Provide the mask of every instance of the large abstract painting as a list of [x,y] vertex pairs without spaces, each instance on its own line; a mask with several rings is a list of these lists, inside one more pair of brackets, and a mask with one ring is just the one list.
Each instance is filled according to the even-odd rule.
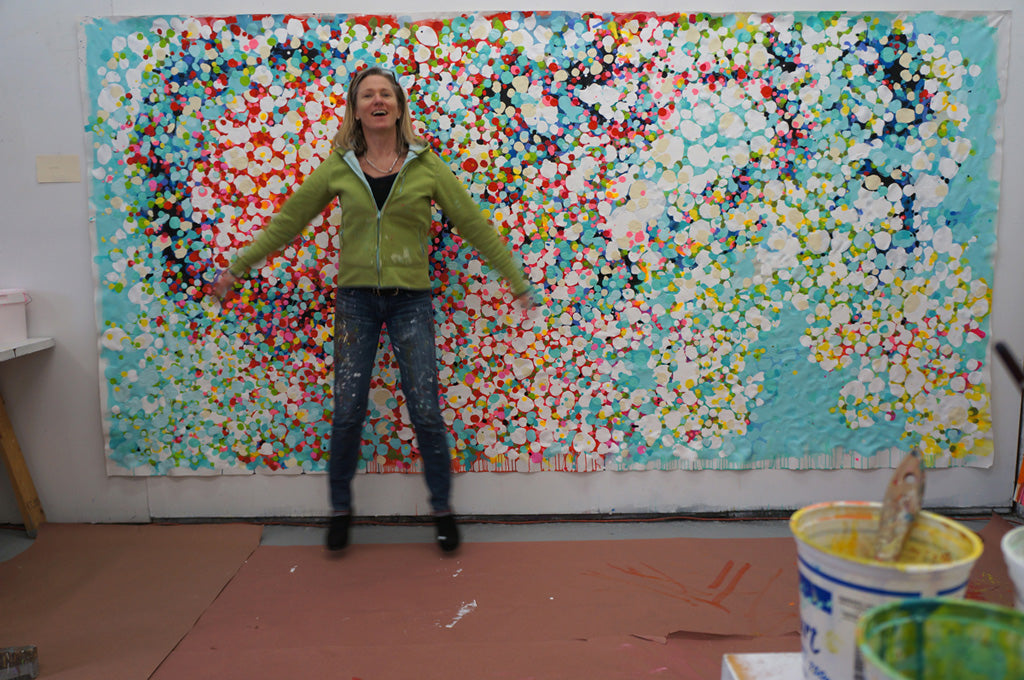
[[[993,447],[987,355],[999,184],[1002,83],[1006,44],[1004,14],[605,14],[548,12],[418,17],[332,15],[92,18],[82,23],[82,64],[92,158],[91,187],[104,422],[109,474],[176,474],[321,471],[326,465],[331,407],[333,283],[340,219],[335,206],[314,220],[302,238],[258,267],[235,299],[221,306],[205,294],[214,273],[265,224],[290,193],[328,154],[342,114],[349,76],[368,64],[391,67],[410,94],[416,127],[469,187],[524,267],[541,303],[539,314],[517,315],[505,286],[438,214],[433,247],[438,349],[454,470],[482,471],[889,467],[918,445],[931,466],[990,466]],[[383,337],[367,423],[362,469],[373,472],[416,471],[419,464],[390,347]]]

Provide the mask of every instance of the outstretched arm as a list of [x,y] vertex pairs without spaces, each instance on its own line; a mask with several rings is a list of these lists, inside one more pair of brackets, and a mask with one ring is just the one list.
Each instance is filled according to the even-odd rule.
[[483,214],[478,204],[461,182],[440,158],[435,155],[432,160],[437,174],[437,186],[435,200],[460,234],[481,253],[488,264],[495,268],[510,285],[512,293],[517,299],[530,297],[531,287],[518,263],[514,260],[508,247],[494,226]]
[[239,279],[245,277],[256,263],[284,246],[300,234],[314,217],[325,209],[334,197],[329,188],[329,182],[332,165],[339,160],[332,155],[304,179],[302,183],[284,203],[268,224],[247,247],[235,255],[227,270],[218,273],[211,292],[223,299]]

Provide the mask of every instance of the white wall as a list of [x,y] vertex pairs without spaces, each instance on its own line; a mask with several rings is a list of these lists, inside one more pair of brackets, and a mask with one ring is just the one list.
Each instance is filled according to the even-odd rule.
[[[2,217],[0,221],[0,288],[18,287],[30,290],[29,334],[56,337],[55,349],[0,364],[0,386],[49,521],[63,522],[143,521],[163,517],[231,517],[320,516],[327,512],[326,480],[322,475],[189,478],[110,478],[105,473],[99,398],[94,295],[86,183],[37,184],[34,158],[48,154],[74,154],[86,159],[76,25],[80,17],[164,14],[309,13],[313,12],[410,14],[434,8],[452,12],[532,9],[536,6],[454,0],[429,8],[414,0],[382,0],[371,7],[352,0],[247,0],[36,0],[32,2],[0,1],[0,91],[5,99],[0,111]],[[869,471],[812,471],[484,474],[460,474],[455,481],[456,510],[471,514],[682,512],[796,507],[823,499],[879,499],[890,470]],[[1024,134],[1024,21],[1012,25],[1012,52],[1005,105],[1005,153],[992,324],[993,338],[1007,340],[1020,353],[1024,348],[1024,268],[1017,261],[1024,244]],[[926,504],[935,507],[1007,507],[1012,487],[1020,396],[1005,373],[994,364],[995,465],[991,468],[929,471]],[[356,478],[357,510],[362,514],[418,514],[426,511],[426,495],[420,476],[374,475]],[[629,8],[610,0],[576,0],[543,7],[575,11],[674,10],[737,11],[847,9],[850,5],[828,0],[796,0],[778,6],[735,0],[681,7],[660,1]],[[859,10],[961,10],[964,3],[945,0],[906,0],[900,5],[875,1]],[[21,521],[6,475],[0,474],[0,523]],[[1020,10],[1024,0],[983,0],[971,10]]]

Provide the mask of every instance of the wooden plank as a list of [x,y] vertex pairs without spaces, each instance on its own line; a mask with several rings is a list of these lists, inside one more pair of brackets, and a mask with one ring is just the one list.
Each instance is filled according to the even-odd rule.
[[0,452],[3,458],[28,535],[34,538],[40,525],[46,521],[44,512],[29,471],[14,432],[13,426],[8,416],[2,396],[0,394]]
[[[0,398],[0,454],[3,458],[27,532],[30,537],[35,537],[39,526],[46,520],[42,507],[9,418],[1,395]],[[36,337],[23,340],[16,343],[0,344],[0,362],[47,349],[55,345],[54,339],[49,337]]]

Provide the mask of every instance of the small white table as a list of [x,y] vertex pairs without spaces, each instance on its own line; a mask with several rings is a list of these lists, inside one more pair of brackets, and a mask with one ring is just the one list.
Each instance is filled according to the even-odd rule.
[[[8,415],[2,396],[0,394],[0,452],[7,470],[25,526],[26,532],[30,537],[35,537],[40,525],[46,521],[46,517]],[[0,363],[9,360],[53,347],[55,343],[54,338],[30,338],[13,344],[0,344]]]
[[802,680],[802,656],[800,652],[790,653],[723,654],[721,680]]

